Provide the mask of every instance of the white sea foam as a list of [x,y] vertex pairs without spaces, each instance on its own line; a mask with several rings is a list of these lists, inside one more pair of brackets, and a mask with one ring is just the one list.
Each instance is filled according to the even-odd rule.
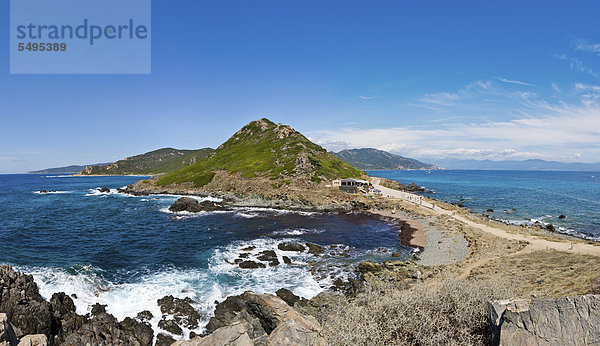
[[32,192],[35,194],[45,195],[46,194],[68,194],[73,192],[71,191],[49,191],[45,192],[37,191]]
[[273,235],[297,236],[309,233],[317,234],[325,231],[321,229],[310,229],[300,228],[298,229],[287,229],[275,231],[274,230]]

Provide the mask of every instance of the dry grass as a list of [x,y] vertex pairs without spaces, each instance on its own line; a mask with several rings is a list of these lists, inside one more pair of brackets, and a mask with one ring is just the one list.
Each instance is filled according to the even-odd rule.
[[480,279],[497,279],[510,280],[516,294],[520,297],[527,298],[532,296],[541,297],[560,297],[592,293],[596,281],[600,276],[600,258],[593,256],[573,254],[551,250],[541,250],[543,251],[526,252],[512,256],[508,256],[490,261],[482,266],[472,270],[470,277]]
[[508,298],[510,294],[507,286],[487,281],[461,280],[445,280],[436,286],[419,285],[410,290],[403,290],[389,284],[383,287],[371,288],[357,295],[355,299],[338,304],[329,314],[323,325],[323,335],[331,345],[386,345],[395,344],[418,345],[480,345],[486,343],[489,337],[485,302],[491,300]]

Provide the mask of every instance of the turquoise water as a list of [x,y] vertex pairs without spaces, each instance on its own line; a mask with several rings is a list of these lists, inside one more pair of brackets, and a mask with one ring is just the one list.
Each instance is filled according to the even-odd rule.
[[[230,212],[201,213],[197,215],[169,213],[168,208],[179,196],[151,196],[139,197],[118,193],[116,189],[141,179],[137,177],[68,177],[37,175],[0,175],[0,263],[10,264],[34,276],[44,297],[60,291],[77,295],[75,302],[79,313],[87,313],[90,305],[96,302],[109,305],[106,310],[121,319],[149,309],[156,317],[152,322],[156,328],[161,315],[155,300],[169,294],[180,297],[190,297],[197,302],[195,307],[204,314],[206,323],[214,308],[214,301],[248,290],[273,293],[280,288],[287,288],[304,297],[309,298],[330,287],[335,279],[353,275],[351,265],[367,259],[389,259],[392,251],[403,252],[407,258],[411,250],[400,245],[398,226],[360,214],[299,213],[257,208],[238,208]],[[263,250],[276,250],[282,264],[272,268],[247,270],[231,264],[243,247],[255,246],[252,256]],[[318,243],[328,249],[324,257],[279,251],[276,246],[283,241]],[[288,255],[295,263],[288,265],[283,263],[281,255]],[[100,193],[95,189],[104,186],[110,187],[111,193]],[[38,194],[41,189],[57,191],[51,194]]]
[[[413,182],[436,192],[426,195],[443,201],[460,203],[477,212],[484,212],[489,209],[493,209],[494,213],[487,213],[493,218],[517,224],[539,221],[560,227],[561,231],[581,235],[600,240],[600,172],[513,171],[446,170],[445,170],[434,171],[370,171],[369,174],[395,180],[405,184]],[[565,220],[558,218],[561,214],[566,216]]]

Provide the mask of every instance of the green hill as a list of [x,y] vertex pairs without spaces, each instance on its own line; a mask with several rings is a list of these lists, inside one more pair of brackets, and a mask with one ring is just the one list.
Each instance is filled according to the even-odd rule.
[[172,172],[194,163],[209,156],[215,149],[207,148],[196,150],[181,150],[170,148],[163,148],[143,154],[130,157],[108,165],[100,166],[88,166],[80,173],[84,175],[115,175],[138,174],[152,174]]
[[344,150],[337,153],[331,153],[342,160],[359,169],[366,170],[410,170],[433,169],[439,169],[436,166],[418,161],[414,159],[404,157],[373,148],[365,148],[361,149]]
[[112,163],[97,163],[99,164],[83,165],[72,165],[64,167],[51,168],[35,171],[31,171],[27,173],[31,174],[74,174],[79,173],[87,167],[90,166],[94,166],[109,165]]
[[351,166],[327,152],[324,148],[310,141],[300,133],[286,125],[276,124],[264,118],[257,121],[253,121],[245,126],[224,143],[208,158],[164,176],[157,181],[157,185],[165,185],[191,182],[198,187],[204,186],[212,181],[216,171],[225,171],[229,173],[238,174],[245,178],[268,178],[272,180],[283,180],[288,182],[292,179],[303,179],[318,183],[325,179],[330,179],[352,177],[360,177],[363,172]]

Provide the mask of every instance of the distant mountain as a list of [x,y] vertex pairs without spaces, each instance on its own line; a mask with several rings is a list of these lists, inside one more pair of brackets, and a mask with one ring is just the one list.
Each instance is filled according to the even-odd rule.
[[506,161],[478,160],[440,159],[442,160],[434,160],[435,163],[448,169],[463,169],[486,170],[543,170],[566,171],[600,171],[600,163],[566,163],[555,161],[548,161],[537,159],[533,159],[521,161],[512,160]]
[[355,149],[345,150],[332,154],[344,161],[357,168],[363,170],[412,170],[437,169],[439,168],[431,164],[424,163],[414,159],[404,157],[373,148],[365,148],[361,149]]
[[197,187],[201,187],[212,182],[217,172],[227,172],[231,177],[239,175],[243,181],[249,181],[255,178],[268,179],[274,186],[285,185],[293,181],[300,180],[316,183],[337,178],[361,177],[363,172],[353,167],[332,155],[319,145],[313,143],[300,133],[289,126],[275,123],[264,118],[250,123],[245,126],[215,150],[211,156],[179,170],[161,177],[156,183],[161,186],[173,184],[192,183]]
[[187,166],[207,157],[214,152],[215,149],[207,148],[196,150],[182,150],[170,148],[163,148],[143,154],[129,157],[107,165],[93,166],[84,167],[81,171],[81,175],[116,175],[139,174],[148,174],[167,173],[172,172]]
[[72,165],[64,167],[52,168],[42,170],[27,172],[30,174],[74,174],[79,173],[87,167],[90,166],[98,166],[109,165],[112,163],[97,163],[99,164],[83,165]]

